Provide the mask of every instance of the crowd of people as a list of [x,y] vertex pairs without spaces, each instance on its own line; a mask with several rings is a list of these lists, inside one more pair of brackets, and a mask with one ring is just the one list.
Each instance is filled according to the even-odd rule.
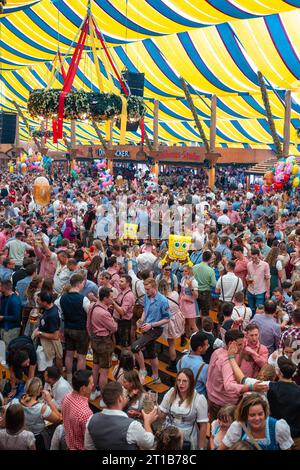
[[[155,180],[146,172],[137,172],[129,179],[109,189],[102,189],[99,178],[87,171],[75,180],[57,168],[48,178],[51,184],[51,202],[44,206],[37,205],[32,196],[32,186],[36,175],[3,174],[0,178],[0,250],[1,260],[0,337],[5,354],[0,368],[9,370],[0,383],[0,449],[103,450],[135,450],[140,449],[179,450],[300,449],[300,198],[295,194],[273,192],[266,197],[244,188],[242,173],[236,170],[219,170],[217,187],[208,188],[199,174],[173,170]],[[165,338],[169,356],[167,371],[174,375],[174,386],[158,397],[146,389],[163,381],[155,342],[161,337]],[[186,260],[168,258],[170,234],[191,237]],[[137,236],[125,239],[124,224],[137,225]]]

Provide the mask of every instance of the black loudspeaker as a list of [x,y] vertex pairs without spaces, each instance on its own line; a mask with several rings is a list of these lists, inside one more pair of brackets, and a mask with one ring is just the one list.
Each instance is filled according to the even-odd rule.
[[15,144],[16,128],[16,122],[17,114],[14,113],[0,112],[0,144]]
[[[131,72],[127,70],[123,70],[121,74],[124,82],[126,82],[129,88],[132,95],[139,96],[143,97],[144,93],[144,73],[139,73]],[[132,122],[134,123],[127,122],[126,131],[133,132],[137,131],[139,124],[138,122]],[[120,128],[120,122],[117,122],[117,127]],[[125,94],[121,86],[121,94]]]
[[[127,84],[130,90],[132,95],[139,96],[143,97],[144,93],[144,73],[139,73],[131,72],[127,70],[123,70],[125,71],[122,71],[122,78]],[[124,94],[124,92],[122,88],[121,89],[121,93]]]

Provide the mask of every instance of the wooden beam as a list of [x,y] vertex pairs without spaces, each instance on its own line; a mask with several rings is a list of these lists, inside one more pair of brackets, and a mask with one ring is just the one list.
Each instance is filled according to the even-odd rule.
[[[12,101],[16,109],[19,116],[22,120],[26,126],[28,131],[29,133],[30,131],[30,127],[29,123],[27,119],[23,113],[21,108],[17,102],[16,101]],[[39,152],[41,152],[41,146],[39,142],[38,143],[38,139],[34,139],[34,141],[37,147]]]
[[217,105],[217,96],[213,94],[211,102],[211,110],[210,129],[210,152],[215,152],[216,146],[216,121],[217,115],[216,117]]
[[75,120],[71,120],[71,133],[70,131],[71,137],[71,148],[72,150],[76,148],[76,122]]
[[208,187],[212,190],[214,189],[215,183],[215,166],[212,166],[211,168],[207,170],[208,182]]
[[153,148],[156,152],[158,149],[158,133],[159,115],[159,102],[156,98],[154,101],[154,109],[153,128]]
[[113,123],[112,119],[110,120],[109,121],[109,135],[107,141],[108,139],[108,148],[111,149],[112,149],[113,145]]
[[285,94],[285,104],[284,125],[284,139],[283,156],[288,156],[289,154],[290,140],[290,134],[291,114],[291,90],[287,90]]
[[107,150],[108,147],[107,146],[106,142],[101,133],[96,122],[93,119],[92,121],[92,126],[96,132],[97,135],[104,149]]

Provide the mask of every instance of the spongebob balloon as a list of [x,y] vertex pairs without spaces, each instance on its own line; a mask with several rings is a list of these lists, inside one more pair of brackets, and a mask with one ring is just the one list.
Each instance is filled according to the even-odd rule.
[[162,265],[167,263],[171,263],[176,261],[180,264],[186,264],[193,267],[193,263],[190,261],[188,253],[189,247],[192,241],[192,238],[188,236],[169,235],[169,244],[168,251],[166,255],[162,261]]
[[137,241],[138,224],[129,223],[125,223],[123,227],[123,235],[121,240],[130,240]]

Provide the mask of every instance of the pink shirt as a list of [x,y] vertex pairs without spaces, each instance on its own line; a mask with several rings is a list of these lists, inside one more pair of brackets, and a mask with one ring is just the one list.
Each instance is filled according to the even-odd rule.
[[237,383],[234,376],[230,363],[229,363],[227,350],[223,348],[219,348],[212,354],[208,370],[208,375],[206,384],[207,392],[209,400],[218,405],[222,406],[226,404],[236,404],[238,401],[243,388],[243,385]]
[[236,264],[234,272],[236,276],[237,276],[242,280],[244,288],[245,287],[246,287],[247,266],[249,261],[245,256],[244,258],[240,260],[236,260]]
[[119,282],[120,278],[120,277],[116,269],[112,268],[108,268],[107,270],[110,274],[112,276],[110,282],[112,286],[113,287],[114,287],[120,292]]
[[38,259],[39,259],[40,263],[39,275],[43,277],[44,278],[53,278],[56,271],[57,265],[57,257],[53,254],[50,259],[43,253],[42,252],[40,248],[36,247],[34,247],[34,251]]
[[128,290],[120,292],[118,295],[116,299],[116,303],[118,303],[120,307],[122,307],[125,313],[121,316],[115,309],[114,312],[114,318],[118,319],[127,320],[131,320],[131,319],[133,315],[133,308],[135,304],[135,296],[132,291],[129,289]]
[[92,333],[97,336],[107,336],[117,331],[118,326],[114,319],[112,318],[111,314],[105,305],[98,301],[90,306],[88,311],[87,318],[87,330],[90,336]]
[[245,376],[252,378],[256,378],[262,366],[268,362],[269,353],[267,347],[263,345],[258,342],[258,343],[255,347],[251,347],[253,354],[249,355],[248,353],[242,351],[242,353],[237,356],[237,362]]
[[3,251],[5,247],[6,243],[8,239],[8,238],[5,234],[4,232],[0,232],[0,251]]
[[233,210],[232,211],[228,211],[227,216],[229,217],[231,224],[237,223],[241,221],[240,216],[238,212]]
[[62,411],[65,433],[65,437],[67,445],[70,450],[84,450],[84,437],[86,428],[86,424],[88,420],[93,413],[89,407],[88,398],[82,396],[75,391],[73,391],[65,396],[62,401]]
[[254,264],[252,260],[247,264],[248,277],[254,281],[248,285],[248,290],[251,294],[256,295],[264,293],[267,291],[267,280],[270,279],[270,268],[268,263],[264,261],[260,260],[258,264]]

